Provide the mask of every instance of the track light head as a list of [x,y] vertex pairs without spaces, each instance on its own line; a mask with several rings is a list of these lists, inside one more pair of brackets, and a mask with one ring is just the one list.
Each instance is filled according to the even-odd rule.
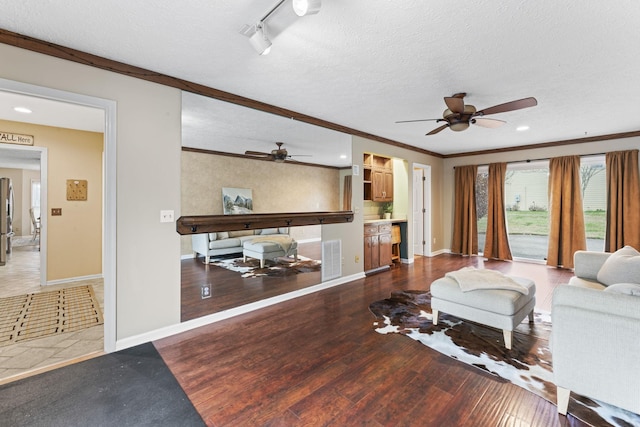
[[292,4],[294,12],[299,16],[303,16],[316,14],[319,12],[321,5],[321,0],[292,0]]
[[252,46],[260,55],[267,55],[270,51],[272,43],[268,38],[265,31],[265,24],[261,22],[256,25],[255,33],[249,38],[249,40]]

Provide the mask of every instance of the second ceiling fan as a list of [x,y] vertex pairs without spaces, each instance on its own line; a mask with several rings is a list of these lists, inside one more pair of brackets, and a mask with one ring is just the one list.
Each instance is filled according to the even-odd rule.
[[426,134],[427,136],[436,134],[445,129],[449,128],[454,131],[462,131],[468,128],[471,123],[482,127],[495,128],[503,125],[505,121],[489,118],[483,116],[494,114],[517,110],[530,107],[537,105],[537,100],[532,97],[525,98],[501,104],[478,111],[473,105],[464,105],[464,98],[467,93],[458,93],[452,96],[443,98],[448,108],[443,113],[443,118],[435,119],[425,119],[398,121],[395,123],[405,123],[426,121],[447,122]]
[[270,153],[253,151],[245,151],[245,155],[256,158],[260,158],[273,161],[280,163],[291,160],[293,156],[298,157],[307,156],[311,155],[289,155],[287,149],[282,147],[284,143],[280,142],[276,142],[278,149],[273,149]]

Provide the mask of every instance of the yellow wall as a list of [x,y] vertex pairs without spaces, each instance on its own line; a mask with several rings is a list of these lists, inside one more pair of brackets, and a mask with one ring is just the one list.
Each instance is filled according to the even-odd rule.
[[[46,147],[48,151],[48,211],[40,213],[48,216],[47,229],[42,231],[47,233],[47,281],[51,281],[97,275],[102,274],[102,168],[103,134],[0,120],[0,127],[10,132],[33,135],[35,146]],[[88,181],[88,201],[66,201],[66,179],[82,179]],[[51,216],[51,208],[62,208],[62,216]],[[30,181],[23,184],[30,187]]]
[[[340,173],[338,169],[305,166],[288,163],[280,163],[218,155],[183,151],[181,179],[182,209],[183,215],[222,215],[222,187],[248,188],[252,190],[254,213],[329,211],[340,210]],[[317,227],[296,227],[291,234],[298,240],[320,236]],[[191,240],[189,236],[182,237],[181,251],[183,255],[191,253]]]

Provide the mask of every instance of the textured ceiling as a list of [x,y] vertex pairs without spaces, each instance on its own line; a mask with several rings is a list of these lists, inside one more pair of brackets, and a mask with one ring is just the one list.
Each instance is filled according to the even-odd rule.
[[[320,14],[298,18],[290,11],[289,0],[267,21],[273,41],[271,54],[259,57],[239,30],[246,24],[253,24],[278,2],[270,0],[239,0],[229,1],[193,0],[185,2],[111,0],[21,1],[0,0],[0,28],[9,30],[198,83],[435,152],[447,154],[508,147],[638,130],[640,126],[640,58],[637,52],[640,45],[640,1],[624,0],[614,2],[482,0],[452,2],[441,0],[323,0]],[[498,130],[473,126],[462,133],[445,130],[429,138],[424,134],[437,126],[434,122],[395,124],[397,120],[440,118],[445,107],[443,97],[467,91],[466,103],[482,108],[530,96],[538,98],[537,107],[491,116],[508,122]],[[266,138],[255,148],[249,141],[244,149],[265,151]],[[213,150],[226,151],[224,146],[203,137]],[[529,131],[515,132],[519,125],[529,125]]]

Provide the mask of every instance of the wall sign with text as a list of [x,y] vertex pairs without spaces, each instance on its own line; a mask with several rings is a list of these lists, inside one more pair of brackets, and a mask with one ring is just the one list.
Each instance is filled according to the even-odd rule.
[[34,136],[30,135],[17,134],[0,131],[0,143],[6,143],[22,145],[26,145],[33,146],[34,144]]

